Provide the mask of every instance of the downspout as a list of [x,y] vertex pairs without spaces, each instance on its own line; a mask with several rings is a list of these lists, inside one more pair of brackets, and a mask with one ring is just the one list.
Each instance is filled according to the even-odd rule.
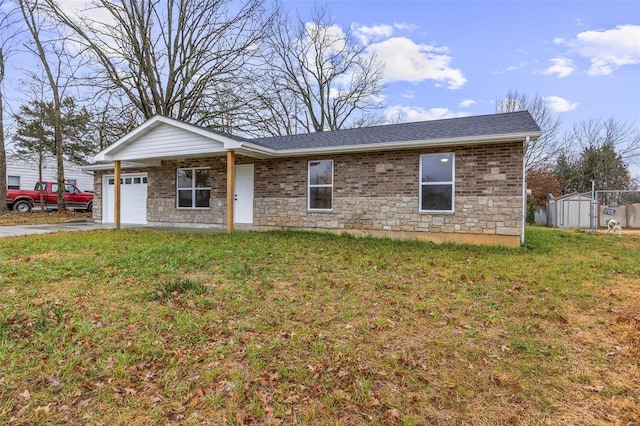
[[522,176],[523,184],[522,202],[523,212],[522,221],[521,244],[523,245],[525,242],[525,228],[527,213],[527,195],[526,172],[526,163],[524,155],[525,154],[525,147],[530,145],[530,138],[528,135],[523,143]]

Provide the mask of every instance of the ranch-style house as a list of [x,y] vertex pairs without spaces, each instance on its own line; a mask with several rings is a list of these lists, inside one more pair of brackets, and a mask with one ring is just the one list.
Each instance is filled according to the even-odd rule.
[[196,126],[162,116],[155,116],[94,157],[95,163],[87,168],[95,173],[94,219],[102,223],[127,224],[254,230],[287,229],[312,230],[368,236],[479,244],[518,246],[524,241],[526,187],[523,166],[525,144],[540,137],[540,129],[529,112],[517,112],[398,124],[286,136],[247,139]]

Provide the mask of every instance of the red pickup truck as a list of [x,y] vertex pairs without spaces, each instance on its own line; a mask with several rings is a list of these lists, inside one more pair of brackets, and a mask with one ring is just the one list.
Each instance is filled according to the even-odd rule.
[[[43,192],[44,210],[53,210],[57,209],[57,198],[58,182],[43,182],[36,184],[33,191],[23,190],[7,190],[7,204],[9,209],[21,212],[29,212],[35,207],[40,205],[40,191],[42,186]],[[75,185],[68,183],[65,186],[65,202],[68,209],[78,210],[91,212],[93,203],[93,194],[80,191]]]

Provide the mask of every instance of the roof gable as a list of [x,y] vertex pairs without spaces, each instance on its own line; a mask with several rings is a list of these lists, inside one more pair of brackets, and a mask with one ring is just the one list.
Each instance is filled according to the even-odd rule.
[[94,157],[94,161],[113,161],[117,160],[126,161],[167,158],[199,156],[205,154],[223,154],[229,149],[237,148],[240,143],[237,138],[230,137],[204,128],[161,116],[154,116],[112,145],[99,153]]

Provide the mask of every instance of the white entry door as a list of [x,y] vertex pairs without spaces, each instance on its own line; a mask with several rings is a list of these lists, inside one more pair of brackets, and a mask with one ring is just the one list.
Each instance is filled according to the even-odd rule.
[[254,186],[254,164],[248,164],[246,165],[237,165],[235,168],[235,184],[234,223],[245,224],[253,224],[253,218]]
[[[126,224],[147,224],[147,173],[142,174],[123,174],[121,178],[121,223]],[[103,177],[103,202],[102,223],[114,223],[114,175]]]

